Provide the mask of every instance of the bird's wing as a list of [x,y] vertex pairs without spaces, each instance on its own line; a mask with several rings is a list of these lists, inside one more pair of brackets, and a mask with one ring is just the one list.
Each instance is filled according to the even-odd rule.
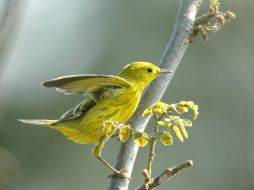
[[132,85],[128,81],[122,78],[117,76],[107,75],[100,75],[85,74],[81,75],[73,75],[65,76],[54,79],[47,81],[42,82],[43,87],[54,87],[58,89],[58,90],[67,94],[73,94],[71,93],[80,94],[92,94],[97,91],[104,89],[107,87],[119,87],[117,88],[125,87],[129,87]]
[[72,108],[63,114],[60,118],[60,119],[55,122],[54,121],[54,125],[56,125],[65,121],[74,119],[80,117],[82,115],[95,105],[96,105],[96,103],[93,99],[89,98],[81,102],[76,106]]

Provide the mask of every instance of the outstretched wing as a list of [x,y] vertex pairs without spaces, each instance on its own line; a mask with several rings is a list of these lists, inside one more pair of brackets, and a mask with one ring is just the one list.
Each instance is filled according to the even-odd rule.
[[65,76],[54,79],[47,81],[41,83],[45,87],[54,87],[58,89],[60,91],[69,94],[75,93],[76,94],[92,94],[97,91],[101,91],[99,90],[104,89],[107,87],[113,87],[120,88],[125,87],[129,87],[132,85],[128,81],[122,78],[117,76],[107,75],[100,75],[85,74],[81,75],[73,75]]
[[60,117],[60,119],[55,122],[54,121],[54,125],[56,125],[63,122],[63,121],[70,120],[77,118],[82,115],[95,105],[96,105],[96,103],[93,99],[89,98],[81,102],[76,106],[72,108],[65,113]]

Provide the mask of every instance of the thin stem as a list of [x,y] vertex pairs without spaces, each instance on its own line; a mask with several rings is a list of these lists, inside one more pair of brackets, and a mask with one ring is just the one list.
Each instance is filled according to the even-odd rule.
[[[155,135],[158,131],[158,125],[156,124],[153,129],[153,135],[149,143],[149,151],[148,155],[147,166],[146,168],[150,175],[151,177],[152,173],[152,163],[154,160],[156,154],[155,153],[156,139]],[[156,122],[157,121],[161,120],[164,116],[164,114],[160,115],[158,115],[153,109],[153,118]]]
[[[152,173],[152,162],[154,161],[155,155],[155,154],[156,138],[154,137],[152,137],[149,143],[149,151],[147,164],[146,168],[148,171],[151,177]],[[153,131],[155,135],[158,131],[158,125],[155,125],[154,130],[155,131]]]

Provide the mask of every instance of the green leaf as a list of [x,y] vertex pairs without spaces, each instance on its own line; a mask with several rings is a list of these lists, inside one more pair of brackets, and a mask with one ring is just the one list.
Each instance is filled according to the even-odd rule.
[[124,143],[127,142],[130,137],[131,131],[131,127],[128,125],[124,126],[121,130],[120,128],[119,137],[120,141]]
[[160,136],[160,140],[163,145],[172,145],[173,143],[173,138],[170,132],[165,132],[167,131],[163,132]]
[[146,109],[145,109],[142,115],[142,117],[146,117],[147,116],[152,115],[152,108],[150,107]]
[[136,144],[142,147],[145,147],[147,144],[149,140],[148,134],[144,132],[144,133],[139,132],[135,132],[132,136],[133,139]]
[[144,111],[142,116],[145,117],[143,116],[153,115],[154,113],[159,114],[163,114],[167,112],[167,111],[171,109],[171,106],[165,103],[158,101],[160,102],[157,102],[146,109],[144,110],[146,111]]
[[172,127],[173,123],[172,125],[172,122],[161,121],[157,121],[157,123],[158,125],[163,126]]
[[185,138],[188,138],[188,134],[183,123],[184,122],[179,122],[179,126]]
[[188,112],[189,108],[187,106],[179,105],[177,107],[179,113],[184,113]]
[[184,140],[184,139],[178,127],[176,125],[172,127],[174,128],[173,129],[176,135],[182,143]]

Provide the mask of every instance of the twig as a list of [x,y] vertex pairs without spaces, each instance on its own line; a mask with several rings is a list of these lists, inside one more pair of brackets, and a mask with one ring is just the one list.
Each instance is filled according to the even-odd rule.
[[134,190],[150,190],[158,186],[167,181],[171,178],[175,176],[178,172],[183,170],[184,169],[191,167],[193,164],[194,163],[190,160],[189,160],[171,168],[166,169],[158,176],[154,179],[152,183],[145,183]]
[[[162,68],[170,69],[175,71],[179,64],[189,44],[189,39],[192,34],[193,30],[193,26],[197,12],[201,4],[202,0],[181,0],[180,8],[179,8],[173,32],[172,36],[164,52],[158,65]],[[129,123],[136,131],[144,131],[145,127],[149,120],[149,117],[143,118],[141,116],[145,108],[161,99],[165,91],[173,76],[172,74],[168,76],[161,76],[156,80],[149,86],[144,94],[137,110],[132,118]],[[116,165],[116,169],[121,169],[125,168],[128,172],[127,175],[130,176],[131,175],[134,164],[138,150],[138,146],[130,138],[130,140],[122,144],[118,154]],[[108,190],[127,190],[130,182],[116,176],[111,178],[111,180]]]
[[152,167],[152,162],[154,161],[155,155],[155,151],[156,139],[153,137],[149,143],[149,149],[148,158],[147,165],[146,169],[147,169],[150,175],[151,175]]
[[194,27],[196,27],[203,24],[207,24],[216,14],[217,10],[213,9],[210,7],[210,12],[202,15],[196,18],[194,23]]
[[[152,173],[152,163],[154,160],[156,154],[155,153],[156,139],[155,135],[156,135],[157,132],[158,134],[158,126],[157,123],[154,127],[153,131],[153,135],[154,135],[151,139],[149,143],[149,150],[147,164],[146,168],[150,175],[151,177]],[[157,121],[161,119],[162,117],[155,116],[157,115],[155,113],[154,117],[156,121],[157,119]]]
[[[228,11],[220,11],[219,8],[219,4],[215,4],[210,6],[210,12],[202,15],[197,18],[196,19],[194,23],[193,35],[191,36],[190,41],[191,42],[192,42],[194,37],[198,35],[201,35],[203,39],[203,41],[207,42],[208,40],[208,34],[209,32],[213,32],[214,33],[218,31],[223,27],[225,23],[230,21],[236,17],[234,12]],[[212,21],[214,18],[215,22],[214,23],[210,23],[211,19]]]

